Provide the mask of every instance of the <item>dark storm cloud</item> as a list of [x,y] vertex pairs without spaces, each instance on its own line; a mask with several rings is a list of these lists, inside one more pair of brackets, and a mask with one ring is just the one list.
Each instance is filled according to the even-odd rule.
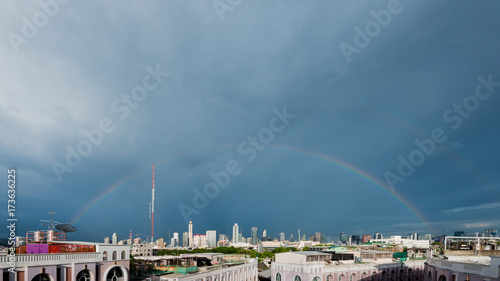
[[[151,163],[156,162],[157,234],[166,237],[169,230],[181,232],[187,229],[177,204],[192,204],[194,188],[201,189],[213,180],[209,173],[221,171],[232,159],[241,164],[242,171],[198,214],[192,216],[196,232],[220,228],[224,233],[237,221],[247,237],[251,226],[274,233],[296,233],[299,227],[306,235],[318,231],[336,236],[337,232],[402,234],[417,231],[439,234],[455,228],[479,231],[486,227],[500,227],[492,211],[500,199],[496,188],[498,181],[498,124],[499,87],[455,129],[442,117],[445,112],[475,93],[479,75],[500,82],[500,68],[495,60],[499,47],[497,1],[486,1],[477,6],[465,1],[401,1],[400,12],[392,14],[390,22],[348,61],[339,46],[342,42],[354,44],[356,27],[362,29],[392,2],[350,1],[244,1],[221,19],[210,1],[128,2],[118,4],[69,1],[15,53],[7,35],[12,32],[22,36],[23,17],[32,20],[34,14],[43,9],[36,3],[2,4],[2,32],[0,80],[3,84],[0,118],[0,167],[18,167],[21,177],[19,212],[26,216],[20,227],[24,230],[38,228],[37,219],[47,219],[47,211],[54,211],[59,220],[69,222],[106,190],[117,187],[115,191],[94,205],[78,222],[77,239],[101,239],[102,234],[116,232],[125,237],[130,229],[137,233],[147,233],[151,180]],[[395,185],[397,191],[426,216],[427,225],[423,225],[410,211],[385,191],[354,173],[303,151],[335,158],[360,169],[383,182],[386,170],[397,174],[399,154],[406,158],[417,147],[413,141],[429,138],[435,128],[442,128],[448,138],[411,175]],[[82,131],[96,129],[104,118],[110,119],[115,128],[59,182],[51,165],[55,161],[65,164],[68,146],[74,148],[86,138]],[[238,151],[238,146],[268,126],[275,108],[297,115],[251,162]],[[134,87],[141,85],[149,67],[158,66],[169,75],[122,119],[112,105],[117,99],[121,106]],[[124,217],[129,218],[126,224],[112,224]]]

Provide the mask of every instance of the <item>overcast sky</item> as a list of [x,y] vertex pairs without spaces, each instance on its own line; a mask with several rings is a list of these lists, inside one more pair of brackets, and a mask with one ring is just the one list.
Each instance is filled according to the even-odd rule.
[[[181,1],[123,1],[114,3],[43,0],[39,1],[9,1],[0,3],[0,59],[0,166],[4,174],[4,191],[0,195],[3,206],[7,205],[7,169],[16,168],[16,207],[18,236],[42,228],[39,219],[50,219],[48,212],[53,211],[55,221],[74,224],[78,229],[70,239],[99,241],[115,232],[124,240],[131,231],[144,237],[151,234],[149,215],[152,180],[152,164],[156,163],[155,238],[187,230],[187,219],[193,220],[195,234],[213,229],[227,234],[237,222],[247,238],[253,225],[275,237],[280,232],[311,235],[319,231],[336,240],[340,231],[349,234],[451,234],[457,230],[484,232],[485,228],[500,228],[500,130],[499,1],[339,1],[263,1],[259,0]],[[1,217],[8,217],[4,206]]]

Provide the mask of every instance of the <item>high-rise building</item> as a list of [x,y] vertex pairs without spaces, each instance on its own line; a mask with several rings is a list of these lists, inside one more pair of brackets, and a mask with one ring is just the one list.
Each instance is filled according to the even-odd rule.
[[373,237],[373,239],[383,239],[383,235],[379,233],[376,233]]
[[257,234],[258,230],[257,227],[252,227],[251,232],[251,244],[256,245],[258,242]]
[[235,244],[239,242],[239,227],[237,223],[235,223],[233,227],[233,230],[232,243]]
[[238,242],[245,242],[245,239],[242,235],[242,233],[239,233],[238,236]]
[[454,236],[464,237],[466,236],[466,232],[464,231],[455,231],[454,234]]
[[191,220],[189,223],[188,231],[189,235],[189,245],[190,247],[193,246],[194,242],[193,244],[193,225]]
[[302,237],[301,240],[302,241],[306,241],[306,236],[304,233]]
[[430,234],[425,234],[424,238],[426,239],[424,240],[430,240],[428,241],[432,240],[432,235]]
[[322,236],[321,238],[322,234],[320,232],[316,232],[318,233],[315,233],[315,236],[313,241],[317,242],[321,242],[322,238],[321,240]]
[[279,235],[279,240],[280,242],[284,242],[285,240],[285,235],[282,231]]
[[292,233],[289,238],[289,242],[295,242],[294,239],[294,237]]
[[347,242],[347,235],[343,232],[342,231],[339,235],[339,242],[342,244],[346,244]]
[[324,234],[322,234],[321,239],[321,243],[326,243],[326,235]]
[[218,247],[217,246],[217,235],[215,230],[207,230],[206,233],[207,247],[212,248]]
[[359,235],[352,235],[351,238],[351,245],[359,245],[361,241],[361,239]]
[[171,247],[175,247],[179,246],[179,233],[175,232],[174,231],[173,236],[171,239]]
[[189,245],[189,236],[188,232],[184,232],[183,235],[183,241],[182,246],[184,247],[188,247]]
[[490,228],[489,229],[485,229],[485,237],[498,237],[498,231],[496,229]]
[[267,237],[267,229],[266,231],[264,228],[262,237]]

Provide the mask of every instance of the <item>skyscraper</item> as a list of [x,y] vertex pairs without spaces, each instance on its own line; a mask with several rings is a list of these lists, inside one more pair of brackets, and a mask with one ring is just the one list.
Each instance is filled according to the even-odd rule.
[[194,245],[193,236],[193,225],[191,220],[189,223],[188,231],[189,235],[189,245],[190,247]]
[[264,228],[262,237],[267,237],[267,229],[266,231]]
[[347,235],[343,232],[342,231],[339,235],[339,242],[342,244],[346,244],[347,242]]
[[206,233],[207,247],[212,248],[218,247],[217,246],[217,235],[215,230],[207,230]]
[[235,223],[233,227],[233,230],[232,243],[235,244],[239,242],[239,227],[237,223]]
[[322,236],[321,232],[316,232],[315,234],[314,241],[317,242],[321,242],[319,243],[323,242],[320,240],[322,240]]
[[377,233],[372,237],[375,239],[383,239],[383,235],[379,233]]
[[284,242],[285,240],[285,235],[282,231],[279,235],[279,240],[280,242]]
[[485,237],[497,237],[498,235],[498,231],[496,229],[490,228],[489,229],[485,229]]
[[294,242],[294,238],[293,234],[290,234],[289,241],[290,242]]
[[258,242],[257,234],[258,230],[257,227],[252,227],[251,232],[251,244],[256,245]]
[[188,232],[184,232],[183,235],[183,239],[182,246],[184,247],[188,247],[189,245],[189,236]]

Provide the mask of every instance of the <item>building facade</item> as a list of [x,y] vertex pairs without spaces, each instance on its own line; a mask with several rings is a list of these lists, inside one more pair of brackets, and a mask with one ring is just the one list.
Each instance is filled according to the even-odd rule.
[[[72,281],[76,280],[93,281],[106,281],[110,280],[123,281],[129,281],[129,275],[130,246],[126,245],[80,242],[50,243],[49,248],[52,253],[23,254],[17,254],[14,256],[0,255],[0,270],[3,272],[0,275],[0,281],[18,280],[21,281],[37,281],[41,280],[60,281]],[[14,265],[14,274],[8,271]],[[79,252],[83,249],[87,252]]]
[[[274,281],[369,281],[423,281],[424,273],[424,261],[411,261],[403,263],[393,263],[339,264],[335,264],[330,261],[331,255],[327,253],[315,252],[289,252],[276,254],[276,259],[271,266],[271,280]],[[444,281],[442,280],[431,280],[434,281]]]

